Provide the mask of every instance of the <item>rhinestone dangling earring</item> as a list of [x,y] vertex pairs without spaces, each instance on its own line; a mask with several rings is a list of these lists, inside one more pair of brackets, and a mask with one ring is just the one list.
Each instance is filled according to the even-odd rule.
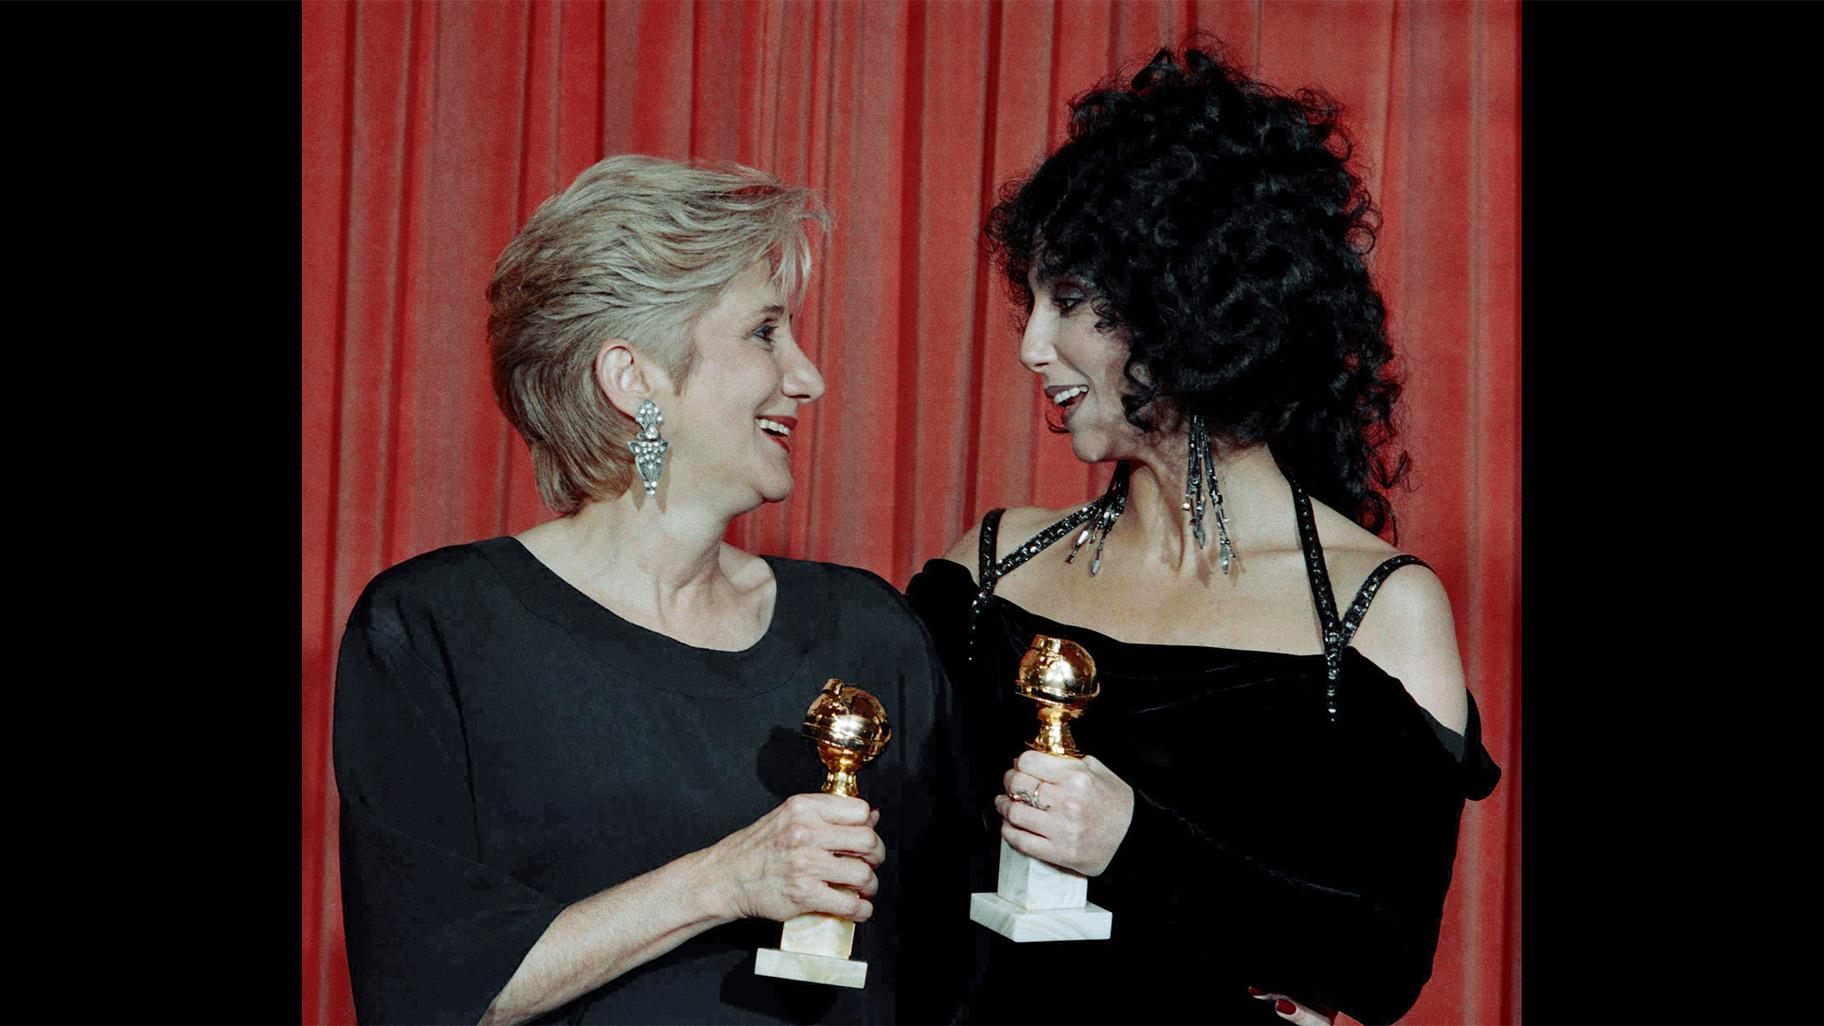
[[1219,539],[1219,563],[1223,574],[1228,574],[1234,555],[1234,550],[1228,533],[1229,519],[1224,508],[1219,483],[1216,477],[1210,451],[1208,434],[1201,434],[1199,443],[1201,448],[1212,509]]
[[1206,546],[1206,537],[1203,524],[1205,512],[1205,482],[1207,478],[1208,503],[1214,519],[1219,540],[1219,566],[1226,576],[1235,554],[1227,532],[1229,521],[1223,507],[1219,484],[1214,473],[1208,432],[1200,415],[1193,413],[1189,419],[1189,435],[1187,443],[1187,472],[1185,496],[1180,508],[1189,513],[1193,534],[1200,549]]
[[1201,416],[1193,413],[1189,420],[1187,440],[1187,465],[1185,491],[1181,509],[1189,513],[1193,535],[1200,549],[1205,548],[1206,540],[1203,526],[1204,506],[1202,483],[1202,449],[1198,441],[1205,433]]
[[664,468],[664,458],[670,444],[661,437],[657,426],[664,421],[659,407],[651,399],[645,399],[639,406],[636,417],[641,429],[639,435],[627,443],[634,456],[635,464],[648,496],[654,495]]

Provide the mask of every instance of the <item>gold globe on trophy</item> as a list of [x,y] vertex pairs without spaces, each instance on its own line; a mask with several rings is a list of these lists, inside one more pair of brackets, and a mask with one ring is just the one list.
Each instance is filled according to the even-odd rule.
[[[830,677],[808,709],[800,732],[816,743],[818,754],[827,771],[821,792],[859,798],[857,774],[861,766],[877,757],[893,735],[883,705],[870,693]],[[850,958],[855,922],[823,913],[805,913],[784,923],[779,949],[758,949],[755,968],[757,974],[817,983],[860,988],[866,980],[867,962]]]
[[[1018,852],[1002,838],[996,893],[979,892],[971,894],[970,919],[1016,942],[1107,939],[1112,933],[1112,913],[1087,901],[1087,877]],[[1061,758],[1082,759],[1069,727],[1099,692],[1094,660],[1082,646],[1070,640],[1036,635],[1019,665],[1014,685],[1016,693],[1037,703],[1039,733],[1024,747]]]
[[1076,759],[1082,757],[1068,726],[1099,693],[1094,660],[1082,646],[1074,642],[1038,634],[1020,662],[1014,686],[1016,693],[1037,703],[1041,731],[1025,747],[1059,757]]

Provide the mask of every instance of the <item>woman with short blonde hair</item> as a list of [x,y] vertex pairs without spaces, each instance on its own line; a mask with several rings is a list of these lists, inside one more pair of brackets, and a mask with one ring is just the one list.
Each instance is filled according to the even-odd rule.
[[[354,997],[363,1022],[885,1021],[948,1018],[948,1009],[911,1007],[932,988],[897,988],[890,945],[917,934],[919,912],[874,897],[946,887],[907,881],[942,858],[882,864],[903,837],[927,835],[939,809],[929,789],[945,685],[927,639],[897,591],[864,570],[745,553],[722,541],[733,517],[791,493],[791,429],[825,386],[791,330],[811,264],[806,226],[828,226],[812,195],[755,170],[618,155],[598,163],[541,206],[501,256],[489,287],[493,379],[501,409],[529,444],[540,494],[558,516],[522,533],[427,552],[377,575],[355,605],[341,648],[335,708],[335,763],[340,796],[344,911]],[[862,776],[865,800],[816,792],[822,768],[797,730],[820,686],[833,677],[873,692],[890,712],[893,740]],[[755,975],[755,950],[780,945],[780,922],[812,911],[860,921],[853,958],[871,964],[865,989],[822,988]]]
[[783,186],[769,175],[738,165],[690,166],[640,155],[620,155],[602,161],[583,172],[567,190],[546,200],[502,254],[488,287],[494,385],[500,408],[528,442],[541,499],[558,514],[571,514],[585,502],[619,495],[630,483],[634,465],[626,444],[635,432],[632,421],[610,415],[606,399],[591,381],[597,340],[620,337],[635,344],[683,385],[693,367],[695,355],[688,333],[726,284],[763,258],[771,267],[771,283],[794,309],[801,300],[812,265],[807,223],[827,233],[830,219],[807,189]]

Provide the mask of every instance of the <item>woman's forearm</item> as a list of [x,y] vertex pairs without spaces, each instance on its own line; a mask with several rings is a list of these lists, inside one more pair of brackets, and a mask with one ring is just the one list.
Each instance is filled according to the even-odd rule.
[[741,917],[757,917],[784,921],[806,912],[820,912],[861,921],[872,915],[871,899],[879,883],[872,870],[885,858],[885,849],[874,829],[879,814],[858,798],[826,794],[794,795],[754,822],[703,849],[565,907],[535,943],[483,1015],[482,1024],[520,1022],[557,1007],[670,950],[695,935]]
[[649,872],[570,904],[550,924],[490,1005],[480,1022],[485,1026],[522,1022],[559,1006],[672,949],[693,936],[736,918],[721,901],[718,889],[707,885],[712,857],[707,849],[682,856]]

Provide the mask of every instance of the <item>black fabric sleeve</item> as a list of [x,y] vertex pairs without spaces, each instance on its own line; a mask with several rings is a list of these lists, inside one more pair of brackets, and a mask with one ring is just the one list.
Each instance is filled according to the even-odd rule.
[[991,822],[998,824],[988,794],[971,785],[971,777],[981,769],[972,763],[976,753],[993,750],[989,740],[991,726],[979,712],[972,715],[964,690],[983,688],[982,671],[971,662],[970,598],[973,594],[966,569],[945,560],[932,560],[908,583],[905,600],[925,628],[931,652],[947,682],[947,729],[945,733],[955,765],[953,774],[946,779],[955,808],[955,821],[964,832],[961,842],[965,851],[980,844]]
[[1105,885],[1127,884],[1109,895],[1110,906],[1127,908],[1158,899],[1160,892],[1145,881],[1194,879],[1194,885],[1175,890],[1180,921],[1206,921],[1214,929],[1246,934],[1246,943],[1224,953],[1242,963],[1252,986],[1293,995],[1302,1001],[1337,1008],[1366,1024],[1392,1023],[1412,1007],[1430,974],[1444,891],[1426,895],[1391,879],[1370,890],[1344,890],[1276,869],[1211,836],[1173,810],[1137,791],[1134,817],[1124,847],[1099,880]]
[[967,595],[959,586],[947,595],[945,585],[938,575],[944,573],[966,577],[967,572],[958,566],[933,560],[908,583],[905,597],[909,606],[923,624],[932,643],[932,649],[953,687],[968,680],[969,608]]
[[928,803],[923,823],[914,826],[904,844],[904,892],[897,898],[903,903],[905,930],[897,945],[902,960],[897,1001],[901,1023],[946,1023],[954,1020],[972,977],[972,924],[967,918],[969,844],[975,838],[965,791],[967,760],[958,736],[959,724],[950,684],[928,637],[922,639],[922,657],[907,670],[921,679],[908,685],[937,689],[937,715],[921,788]]
[[[564,906],[482,860],[459,712],[448,681],[410,650],[405,639],[351,623],[340,649],[334,711],[334,762],[341,802],[340,837],[342,895],[351,983],[360,1022],[476,1023]],[[566,1008],[559,1008],[540,1021],[561,1020]]]
[[900,860],[899,893],[876,898],[897,903],[898,934],[892,939],[898,964],[894,1002],[897,1021],[904,1023],[948,1023],[954,1021],[973,974],[972,923],[967,919],[969,842],[975,837],[965,802],[968,762],[958,734],[961,724],[951,682],[930,632],[906,599],[892,584],[872,574],[861,574],[882,600],[883,617],[874,634],[874,644],[891,645],[899,672],[899,690],[909,703],[930,708],[931,730],[910,764],[917,776],[907,781],[900,807],[892,810],[901,828],[901,851],[889,852],[889,861]]
[[[1368,1026],[1394,1022],[1412,1008],[1431,974],[1444,903],[1450,882],[1464,797],[1486,797],[1499,773],[1481,746],[1473,707],[1465,738],[1473,755],[1453,768],[1435,759],[1421,777],[1410,762],[1390,759],[1386,768],[1361,766],[1347,783],[1338,784],[1356,810],[1356,828],[1308,840],[1335,854],[1326,861],[1334,870],[1287,871],[1281,858],[1265,858],[1226,836],[1219,823],[1191,808],[1178,807],[1136,788],[1134,818],[1117,854],[1100,878],[1114,902],[1136,906],[1160,900],[1159,880],[1175,881],[1172,918],[1193,931],[1204,925],[1244,940],[1222,954],[1242,965],[1251,985],[1342,1011]],[[1289,814],[1278,829],[1300,831],[1300,817]]]

